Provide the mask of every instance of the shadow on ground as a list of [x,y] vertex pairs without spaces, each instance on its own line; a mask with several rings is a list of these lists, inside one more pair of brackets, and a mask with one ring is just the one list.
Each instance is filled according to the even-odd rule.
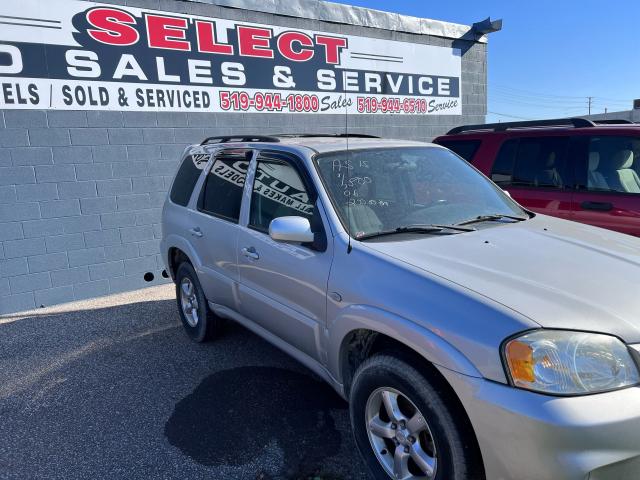
[[322,462],[340,452],[341,434],[337,430],[330,410],[347,408],[346,403],[325,383],[308,375],[280,368],[260,367],[240,367],[215,373],[204,380],[193,393],[178,403],[174,412],[164,428],[170,443],[198,462],[207,465],[231,464],[238,465],[257,455],[274,440],[282,451],[288,474],[297,477],[311,476],[322,470]]
[[161,286],[118,305],[118,299],[44,310],[35,314],[0,317],[0,478],[8,480],[34,478],[67,480],[93,478],[126,479],[214,479],[218,480],[257,479],[366,479],[351,436],[347,406],[332,389],[295,361],[235,323],[228,323],[222,336],[211,344],[195,344],[182,332],[172,291]]

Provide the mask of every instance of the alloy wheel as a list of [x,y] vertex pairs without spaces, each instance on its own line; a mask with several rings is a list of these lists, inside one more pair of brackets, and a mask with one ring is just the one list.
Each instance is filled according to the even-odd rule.
[[399,391],[389,387],[383,387],[375,390],[369,397],[366,407],[366,427],[369,440],[377,458],[383,468],[390,477],[399,480],[434,480],[437,472],[437,456],[435,443],[429,426],[424,416],[411,400]]
[[199,305],[194,284],[187,276],[181,280],[180,289],[181,305],[184,316],[189,326],[194,327],[199,323],[199,316],[198,309]]

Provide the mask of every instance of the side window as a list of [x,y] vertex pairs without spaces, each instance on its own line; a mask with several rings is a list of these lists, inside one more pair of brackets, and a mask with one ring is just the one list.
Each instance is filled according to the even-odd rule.
[[580,172],[583,180],[586,172],[586,182],[583,181],[589,191],[605,191],[640,194],[640,138],[632,137],[598,136],[600,137],[590,137],[588,147],[588,156],[580,167]]
[[202,212],[237,223],[239,220],[244,183],[252,154],[251,150],[234,150],[221,152],[215,159],[205,181],[199,198],[198,207]]
[[285,160],[265,155],[258,158],[256,173],[251,200],[249,226],[261,231],[267,232],[271,221],[275,218],[286,216],[300,216],[308,218],[313,225],[313,220],[315,208],[305,185],[295,167]]
[[175,177],[170,195],[171,201],[182,206],[187,206],[194,188],[202,171],[205,167],[210,157],[210,154],[196,154],[185,157]]
[[519,142],[512,184],[518,186],[556,188],[563,188],[566,181],[566,153],[569,141],[568,137],[548,137],[546,138],[523,138]]
[[474,157],[481,143],[481,140],[462,140],[458,141],[441,141],[437,143],[451,150],[458,155],[470,163],[472,163]]
[[565,137],[537,137],[535,138],[521,138],[518,142],[516,148],[505,143],[496,161],[492,175],[493,180],[499,183],[525,187],[563,188],[567,180],[566,156],[569,138]]
[[515,159],[518,145],[518,139],[512,139],[503,143],[494,163],[491,174],[491,179],[498,184],[507,185],[511,183],[513,179],[513,172],[515,163]]

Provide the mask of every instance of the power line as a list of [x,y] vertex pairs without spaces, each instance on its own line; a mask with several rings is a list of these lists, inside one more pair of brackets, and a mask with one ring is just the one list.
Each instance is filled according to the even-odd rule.
[[633,101],[633,99],[614,99],[606,97],[595,97],[604,100],[608,102],[621,103],[628,103]]
[[510,102],[519,103],[531,104],[536,105],[542,105],[554,107],[583,107],[587,105],[586,99],[579,101],[563,102],[540,99],[530,98],[505,96],[505,95],[499,93],[497,94],[490,94],[487,96],[491,99],[496,99]]
[[586,100],[582,105],[568,105],[558,104],[554,105],[546,104],[539,104],[535,103],[509,99],[501,98],[490,98],[491,102],[501,104],[515,105],[527,107],[533,109],[544,109],[561,110],[572,109],[579,110],[583,110],[587,108],[587,104]]
[[497,89],[492,89],[489,91],[489,95],[498,95],[510,98],[529,101],[552,103],[583,104],[585,101],[585,97],[581,97],[580,99],[568,98],[548,97],[531,95],[526,95],[518,94]]
[[[497,89],[500,94],[529,99],[536,99],[536,101],[553,101],[553,99],[560,99],[564,102],[574,102],[583,101],[589,97],[585,96],[565,95],[558,95],[546,93],[536,92],[528,90],[516,88],[498,84],[494,84],[490,87]],[[592,98],[604,101],[610,103],[630,104],[634,99],[626,99],[596,96],[592,96]]]
[[[607,97],[547,94],[497,84],[499,85],[491,85],[488,97],[491,104],[517,108],[530,111],[531,114],[536,115],[536,111],[540,111],[540,116],[555,115],[561,117],[584,114],[591,115],[594,109],[600,110],[617,109],[623,110],[631,108],[632,100],[615,99]],[[511,114],[489,111],[488,113],[502,117],[523,120],[531,120],[529,118]]]
[[498,113],[499,112],[488,111],[487,113],[494,115],[500,116],[508,118],[523,120],[532,120],[534,119],[522,117],[508,114]]
[[584,99],[584,96],[560,95],[551,94],[545,93],[535,92],[528,90],[510,87],[505,85],[495,84],[494,86],[498,88],[515,92],[520,92],[525,95],[529,95],[537,97],[565,98]]

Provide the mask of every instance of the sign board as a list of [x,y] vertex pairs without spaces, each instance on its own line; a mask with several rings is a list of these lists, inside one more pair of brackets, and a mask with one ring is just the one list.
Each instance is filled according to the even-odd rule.
[[461,114],[461,53],[459,49],[273,26],[73,0],[0,1],[0,108],[14,109],[109,110],[214,112],[254,112],[360,114]]

